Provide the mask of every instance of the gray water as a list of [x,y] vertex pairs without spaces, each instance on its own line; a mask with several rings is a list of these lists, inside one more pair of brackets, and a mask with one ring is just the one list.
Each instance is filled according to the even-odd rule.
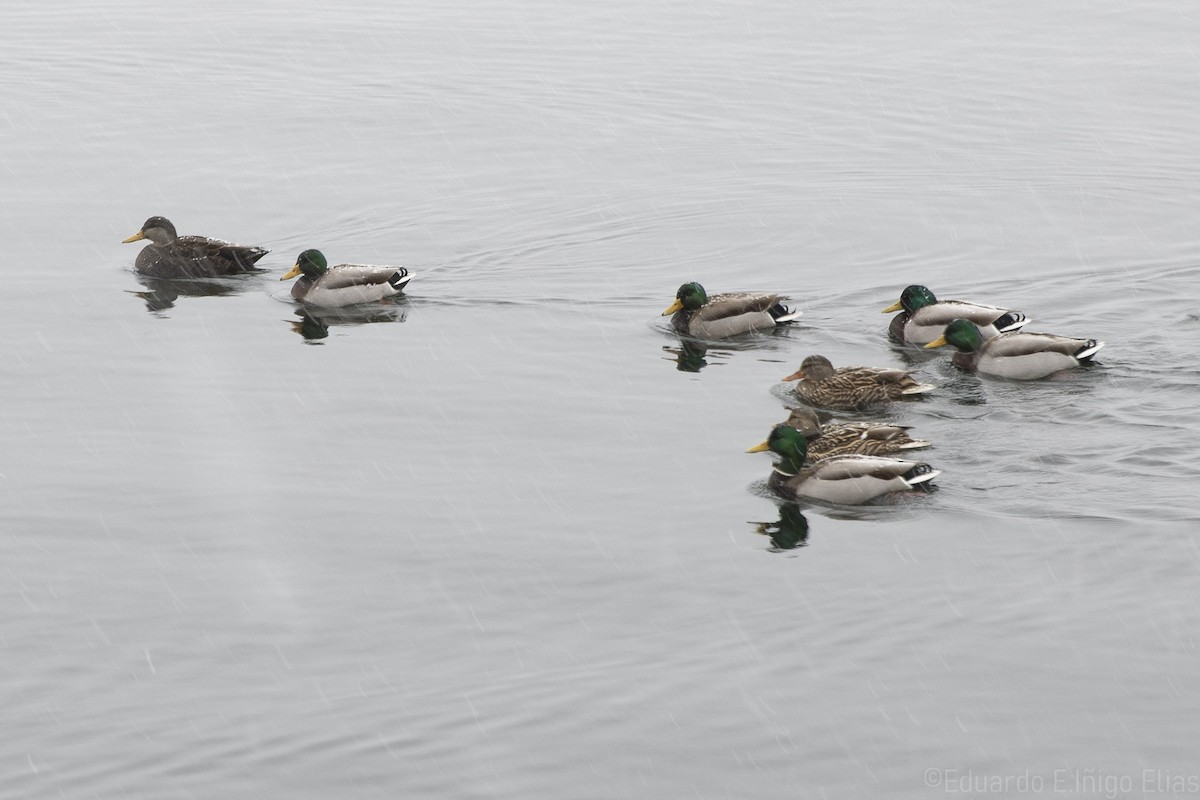
[[[17,0],[0,8],[0,195],[6,343],[0,355],[0,693],[7,734],[0,745],[2,798],[416,797],[737,798],[996,796],[1189,796],[1200,795],[1196,481],[1200,162],[1200,24],[1187,2],[974,4],[857,2],[359,3],[316,11],[281,2],[54,6]],[[783,506],[765,490],[770,458],[743,453],[787,414],[780,379],[813,352],[840,364],[911,365],[940,391],[887,414],[933,442],[940,492],[864,509]],[[1039,330],[1105,339],[1096,367],[1033,385],[957,374],[945,354],[912,353],[887,343],[885,308],[913,281],[947,295],[1019,307]],[[138,246],[119,243],[155,213],[189,232],[271,247],[260,274],[213,284],[155,285],[131,271]],[[794,328],[700,349],[672,334],[658,312],[693,278],[713,290],[779,289],[806,313]],[[278,278],[308,246],[338,261],[406,264],[416,273],[405,300],[345,316],[302,318]]]

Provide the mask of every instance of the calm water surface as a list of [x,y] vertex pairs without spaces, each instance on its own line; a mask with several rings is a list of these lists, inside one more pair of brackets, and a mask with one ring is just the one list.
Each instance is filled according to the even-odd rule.
[[[1190,796],[1200,794],[1196,481],[1200,162],[1200,23],[1186,2],[991,5],[855,3],[368,3],[314,12],[283,3],[97,6],[15,1],[0,9],[0,164],[7,342],[0,359],[0,696],[9,733],[0,747],[0,797],[545,797]],[[780,378],[817,351],[842,364],[911,365],[940,391],[889,413],[936,444],[926,457],[944,472],[938,493],[865,509],[780,506],[765,489],[770,459],[742,452],[787,415]],[[907,283],[1024,309],[1037,329],[1107,340],[1095,368],[1033,385],[957,374],[945,357],[890,346],[883,309]],[[261,274],[212,284],[155,284],[131,272],[137,246],[119,244],[154,213],[181,229],[271,247]],[[714,289],[783,289],[806,315],[791,329],[704,348],[673,335],[658,314],[690,278]],[[340,316],[299,314],[278,278],[308,246],[339,262],[404,263],[418,273],[404,301]]]

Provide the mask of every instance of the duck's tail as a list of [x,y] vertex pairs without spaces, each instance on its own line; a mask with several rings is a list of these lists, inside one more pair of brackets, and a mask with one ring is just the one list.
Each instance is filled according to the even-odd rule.
[[931,486],[925,485],[941,474],[941,471],[934,468],[928,464],[924,463],[918,463],[911,469],[902,476],[905,481],[910,487],[928,490]]
[[1000,333],[1018,330],[1028,324],[1030,320],[1022,313],[1018,311],[1009,311],[995,320],[993,325]]
[[1096,352],[1104,346],[1104,342],[1093,339],[1089,339],[1073,356],[1081,362],[1088,361],[1094,356]]
[[404,287],[412,278],[412,274],[404,267],[400,267],[388,278],[388,282],[397,292],[401,291]]
[[897,450],[911,450],[927,448],[932,446],[931,442],[925,440],[911,439],[895,446]]
[[803,312],[790,309],[782,303],[778,303],[767,310],[777,325],[789,323],[799,318]]

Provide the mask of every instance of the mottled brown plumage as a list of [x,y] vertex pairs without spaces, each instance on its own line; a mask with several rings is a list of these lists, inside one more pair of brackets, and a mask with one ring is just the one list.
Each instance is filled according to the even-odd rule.
[[913,438],[909,435],[907,427],[875,422],[847,422],[822,424],[816,414],[808,408],[795,408],[784,424],[796,429],[804,435],[808,443],[808,458],[813,461],[832,456],[850,454],[879,455],[889,455],[908,450],[922,449],[930,446],[930,442]]
[[856,366],[835,369],[826,357],[813,355],[806,358],[800,369],[782,380],[787,381],[798,380],[796,394],[799,399],[813,406],[834,410],[857,411],[884,405],[890,402],[931,391],[935,386],[918,383],[906,370]]

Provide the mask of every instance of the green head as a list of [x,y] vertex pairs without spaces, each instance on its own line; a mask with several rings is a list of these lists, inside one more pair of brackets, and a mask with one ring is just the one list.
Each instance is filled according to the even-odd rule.
[[662,313],[663,316],[671,315],[681,310],[695,311],[702,307],[707,300],[706,292],[700,284],[695,282],[689,282],[680,286],[677,292],[675,302]]
[[984,342],[984,338],[980,330],[973,322],[963,319],[957,319],[948,324],[945,328],[942,336],[926,344],[925,348],[934,348],[949,344],[963,352],[973,352],[978,350]]
[[898,302],[883,310],[883,314],[903,310],[911,315],[921,308],[935,304],[937,300],[934,294],[927,287],[920,285],[910,285],[902,291]]
[[328,264],[326,259],[320,251],[315,249],[309,249],[302,252],[298,257],[296,262],[290,271],[279,280],[287,280],[303,273],[306,277],[315,279],[328,272]]
[[798,473],[807,456],[807,440],[803,433],[790,425],[784,423],[775,426],[766,441],[749,449],[747,452],[761,452],[768,449],[782,459],[775,467],[781,472],[790,475]]

